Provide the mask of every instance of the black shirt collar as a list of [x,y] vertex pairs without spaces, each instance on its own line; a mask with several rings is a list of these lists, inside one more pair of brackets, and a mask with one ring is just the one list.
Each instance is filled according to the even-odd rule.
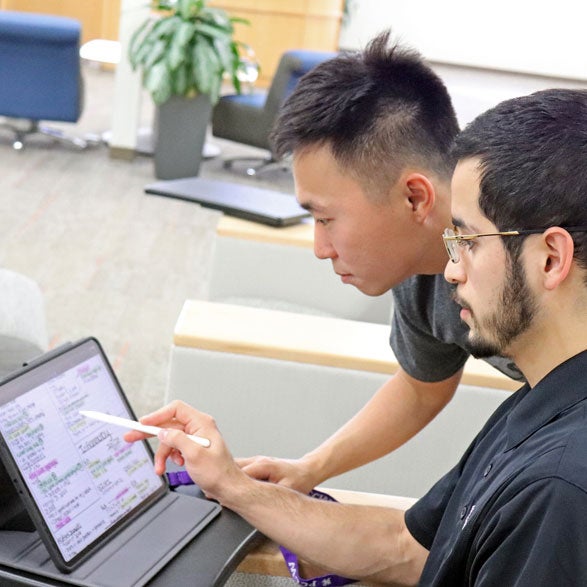
[[557,366],[532,388],[527,384],[517,392],[518,398],[516,405],[508,416],[507,427],[507,444],[504,450],[509,450],[518,445],[547,423],[555,418],[561,413],[578,402],[587,399],[587,349]]

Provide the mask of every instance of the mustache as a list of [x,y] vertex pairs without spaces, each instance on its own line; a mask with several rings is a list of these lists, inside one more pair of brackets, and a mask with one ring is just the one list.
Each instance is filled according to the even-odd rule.
[[451,294],[451,298],[453,301],[464,309],[469,310],[471,309],[467,302],[462,298],[458,295],[456,287],[452,290]]

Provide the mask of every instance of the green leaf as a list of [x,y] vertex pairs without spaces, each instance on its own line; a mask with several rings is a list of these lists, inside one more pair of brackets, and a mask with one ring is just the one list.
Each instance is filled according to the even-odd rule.
[[143,64],[143,69],[147,72],[156,63],[166,57],[168,44],[165,39],[157,39],[150,49],[149,53],[145,57]]
[[241,17],[230,17],[230,22],[234,24],[235,23],[243,24],[249,26],[251,24],[249,20]]
[[214,80],[210,89],[209,96],[212,105],[214,105],[218,102],[220,95],[222,83],[222,78],[219,74],[215,80]]
[[182,64],[189,60],[188,51],[188,46],[194,34],[194,25],[190,22],[183,22],[179,28],[175,32],[170,44],[169,51],[168,62],[171,69],[174,70],[178,68]]
[[165,102],[172,94],[172,82],[168,68],[164,62],[158,62],[149,70],[144,79],[144,87],[150,92],[155,104],[159,105]]
[[173,16],[164,17],[158,20],[155,24],[152,29],[151,35],[155,36],[159,38],[172,35],[177,28],[181,25],[183,21],[180,17],[176,15],[171,15]]
[[201,19],[222,29],[228,33],[233,33],[233,28],[231,19],[223,9],[207,7],[201,11],[200,17]]
[[223,67],[222,63],[213,43],[210,41],[206,41],[207,47],[205,53],[206,57],[210,63],[211,70],[213,70],[218,78],[222,78]]
[[194,79],[199,93],[209,94],[213,84],[215,77],[219,76],[216,58],[212,47],[204,38],[198,38],[193,49],[193,67]]
[[219,59],[222,69],[227,71],[232,72],[233,57],[231,49],[231,45],[230,40],[223,39],[217,38],[213,38],[213,45],[215,49]]
[[189,87],[189,82],[190,78],[189,74],[190,68],[188,64],[184,63],[173,73],[172,79],[173,90],[173,94],[183,96],[187,94]]
[[227,31],[214,25],[202,22],[198,22],[194,24],[196,31],[201,33],[211,38],[216,38],[226,42],[230,42],[231,36]]
[[136,57],[140,55],[140,49],[143,44],[149,41],[148,36],[148,30],[153,25],[153,21],[150,19],[146,19],[132,35],[129,45],[128,54],[130,63],[132,68],[135,69],[140,60]]
[[193,0],[178,0],[176,6],[176,11],[182,19],[186,19],[187,20],[191,18],[193,13]]
[[242,87],[241,82],[236,72],[235,72],[230,75],[231,81],[235,89],[236,93],[241,94],[242,92]]
[[133,67],[135,69],[143,65],[144,61],[151,51],[154,42],[152,38],[144,38],[136,50],[132,60],[131,59],[131,64]]

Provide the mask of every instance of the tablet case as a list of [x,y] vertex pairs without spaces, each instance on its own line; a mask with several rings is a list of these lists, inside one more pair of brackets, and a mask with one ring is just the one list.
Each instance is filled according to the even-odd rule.
[[[150,520],[150,528],[146,528],[147,517],[143,516],[125,528],[86,561],[67,575],[56,568],[37,532],[9,531],[0,531],[0,564],[59,582],[84,587],[142,587],[153,577],[188,543],[205,527],[218,512],[219,506],[208,501],[177,493],[170,493],[147,512],[154,518]],[[194,526],[194,519],[200,519],[199,525]],[[170,524],[170,517],[180,522]]]
[[[8,460],[4,465],[0,459],[0,495],[3,501],[2,513],[0,517],[0,561],[4,565],[75,585],[94,587],[134,586],[138,587],[145,584],[219,513],[221,508],[213,502],[167,491],[138,516],[131,520],[112,537],[69,573],[62,573],[52,560],[46,547],[36,531],[31,531],[30,519],[23,510],[19,496],[23,491],[12,461]],[[62,354],[84,343],[94,342],[100,348],[96,340],[88,339],[75,344],[70,344],[49,353],[21,371],[10,375],[0,383],[0,402],[2,398],[2,385]],[[124,392],[117,386],[119,394],[124,398]],[[101,352],[103,360],[107,364],[107,358]]]
[[277,227],[281,227],[296,224],[309,217],[310,213],[301,207],[293,195],[246,185],[198,178],[183,178],[183,179],[159,181],[145,187],[145,193],[181,199],[194,202],[206,207],[219,210],[229,215]]

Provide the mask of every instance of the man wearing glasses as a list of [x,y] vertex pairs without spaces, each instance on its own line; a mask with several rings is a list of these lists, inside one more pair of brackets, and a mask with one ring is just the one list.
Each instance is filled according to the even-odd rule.
[[[469,342],[479,355],[500,353],[513,359],[528,382],[497,409],[459,462],[405,513],[389,508],[345,505],[312,499],[286,487],[253,479],[235,463],[211,418],[178,401],[142,419],[144,423],[166,427],[156,457],[156,471],[163,473],[168,456],[183,464],[206,494],[243,516],[265,534],[310,562],[347,576],[397,584],[457,586],[461,585],[514,586],[587,585],[587,346],[587,140],[587,93],[575,90],[550,90],[504,102],[476,119],[456,141],[457,164],[452,181],[452,227],[442,235],[450,258],[444,276],[453,286],[462,321],[467,325]],[[179,428],[211,438],[211,448],[203,448],[190,441]],[[145,437],[141,433],[129,432],[128,441]]]

